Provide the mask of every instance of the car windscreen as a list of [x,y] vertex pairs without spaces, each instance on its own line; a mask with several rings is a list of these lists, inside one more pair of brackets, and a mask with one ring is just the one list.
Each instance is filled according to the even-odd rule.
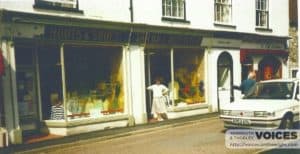
[[245,96],[244,99],[291,99],[293,95],[294,86],[294,82],[267,82],[263,83],[259,82],[260,83],[256,83]]

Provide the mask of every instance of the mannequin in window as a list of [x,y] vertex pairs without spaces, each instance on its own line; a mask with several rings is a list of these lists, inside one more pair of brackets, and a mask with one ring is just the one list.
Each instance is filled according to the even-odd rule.
[[56,93],[52,93],[50,97],[52,106],[51,107],[51,115],[50,119],[53,120],[60,120],[64,119],[64,110],[62,101],[59,96],[60,95]]

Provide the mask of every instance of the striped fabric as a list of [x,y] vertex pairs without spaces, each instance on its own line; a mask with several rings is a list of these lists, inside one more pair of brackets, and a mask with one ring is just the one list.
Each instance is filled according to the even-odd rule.
[[61,106],[52,106],[51,109],[51,120],[60,120],[64,119],[64,108]]

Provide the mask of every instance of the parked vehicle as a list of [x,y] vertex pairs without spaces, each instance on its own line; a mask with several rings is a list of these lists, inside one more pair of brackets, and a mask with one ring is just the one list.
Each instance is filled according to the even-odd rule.
[[220,117],[224,122],[224,128],[242,128],[265,129],[290,129],[294,127],[294,122],[299,121],[300,100],[299,89],[299,80],[295,79],[278,79],[274,80],[263,81],[256,83],[246,95],[241,99],[235,102],[228,104],[221,108]]

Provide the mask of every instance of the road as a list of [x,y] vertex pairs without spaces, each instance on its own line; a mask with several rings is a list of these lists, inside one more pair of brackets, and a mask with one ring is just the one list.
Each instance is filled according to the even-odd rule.
[[170,127],[163,127],[154,129],[143,133],[133,132],[129,135],[125,135],[122,137],[114,138],[103,140],[104,139],[99,140],[93,139],[86,141],[72,143],[57,147],[49,147],[36,151],[32,151],[29,153],[70,154],[142,154],[185,154],[221,154],[225,153],[232,154],[251,154],[260,151],[260,149],[229,149],[225,147],[225,141],[224,137],[225,135],[222,122],[218,117],[213,117],[211,118],[206,118],[194,121],[184,125],[173,125]]

